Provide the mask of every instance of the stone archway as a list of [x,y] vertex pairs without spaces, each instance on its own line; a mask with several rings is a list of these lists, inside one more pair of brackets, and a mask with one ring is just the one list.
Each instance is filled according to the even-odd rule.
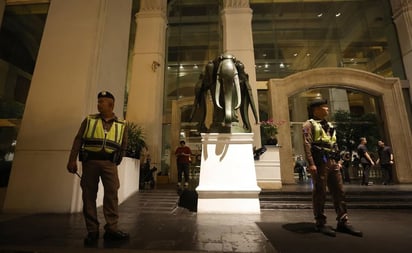
[[[351,88],[356,89],[381,98],[383,103],[382,116],[388,130],[388,137],[392,146],[396,163],[395,167],[397,179],[400,183],[412,183],[412,157],[409,156],[412,150],[412,142],[411,131],[402,93],[400,81],[398,78],[386,78],[372,73],[354,69],[346,68],[319,68],[311,70],[305,71],[287,77],[283,79],[271,79],[268,84],[272,114],[273,118],[280,119],[284,119],[290,123],[288,98],[307,89],[328,87]],[[292,170],[294,162],[292,155],[292,145],[290,129],[290,124],[285,124],[280,126],[278,136],[279,142],[282,146],[280,150],[282,183],[287,184],[291,184],[295,183]]]

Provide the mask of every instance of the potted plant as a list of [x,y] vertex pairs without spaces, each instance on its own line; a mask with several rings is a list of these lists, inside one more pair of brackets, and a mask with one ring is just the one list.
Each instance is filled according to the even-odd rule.
[[142,149],[142,148],[146,147],[144,132],[142,127],[133,122],[127,122],[126,124],[127,138],[128,138],[127,142],[126,157],[132,157],[130,158],[140,159],[140,153]]
[[277,139],[276,135],[278,134],[278,127],[286,122],[282,120],[276,121],[272,120],[274,119],[268,119],[270,120],[260,122],[261,131],[262,135],[265,145],[277,145],[278,142]]

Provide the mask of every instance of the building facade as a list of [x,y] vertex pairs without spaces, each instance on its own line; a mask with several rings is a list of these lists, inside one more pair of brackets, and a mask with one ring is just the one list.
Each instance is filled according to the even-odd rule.
[[[0,0],[1,25],[14,31],[28,29],[33,26],[13,26],[13,18],[19,17],[27,24],[36,24],[24,19],[25,15],[35,16],[41,27],[32,37],[24,37],[23,43],[32,62],[16,61],[26,56],[13,51],[2,51],[0,71],[0,95],[2,99],[11,98],[24,105],[24,113],[3,117],[2,123],[17,126],[18,132],[11,172],[4,206],[5,210],[66,212],[78,210],[72,206],[79,201],[78,182],[65,169],[73,138],[82,119],[87,115],[96,111],[96,94],[103,89],[112,91],[116,98],[116,114],[143,126],[153,164],[166,174],[171,182],[176,182],[176,168],[173,153],[180,139],[185,139],[196,155],[200,155],[200,141],[195,122],[188,120],[194,102],[194,89],[206,64],[223,53],[230,53],[244,63],[259,111],[260,120],[283,120],[287,123],[279,127],[280,158],[283,184],[294,183],[293,158],[302,153],[300,126],[307,117],[306,105],[312,99],[320,96],[329,99],[332,113],[349,113],[363,119],[363,115],[373,115],[373,120],[367,120],[363,128],[372,129],[371,137],[383,139],[393,147],[396,163],[396,178],[399,183],[412,183],[411,132],[410,122],[412,63],[411,47],[412,43],[412,4],[407,1],[366,0],[354,1],[316,1],[215,0],[211,1],[119,0],[36,0]],[[254,146],[261,147],[263,138],[259,124],[253,124]],[[355,141],[354,136],[348,137],[347,149]],[[37,203],[42,198],[50,199],[47,203]],[[1,33],[2,38],[12,35]]]

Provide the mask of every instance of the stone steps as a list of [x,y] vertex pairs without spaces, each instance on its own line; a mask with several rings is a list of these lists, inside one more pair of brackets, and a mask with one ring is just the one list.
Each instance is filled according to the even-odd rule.
[[[378,190],[376,191],[352,191],[346,192],[346,196],[348,207],[354,209],[412,209],[412,191],[404,191]],[[262,191],[259,196],[261,209],[308,209],[312,208],[311,197],[311,191],[303,192],[268,191]],[[329,194],[326,201],[325,208],[334,208]]]

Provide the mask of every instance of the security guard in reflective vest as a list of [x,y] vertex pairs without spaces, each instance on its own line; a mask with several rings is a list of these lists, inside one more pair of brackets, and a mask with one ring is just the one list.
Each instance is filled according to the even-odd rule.
[[337,226],[336,231],[351,234],[357,236],[362,236],[362,232],[354,229],[349,223],[341,173],[341,163],[336,140],[336,132],[331,123],[327,122],[326,118],[330,112],[327,104],[327,100],[321,99],[316,99],[310,103],[309,112],[311,118],[304,123],[303,128],[304,149],[308,165],[307,170],[311,175],[313,185],[312,200],[316,231],[320,232],[326,235],[336,237],[335,230],[326,225],[326,217],[324,212],[324,208],[326,197],[326,187],[328,187],[333,199],[334,208],[337,215]]
[[77,163],[76,161],[77,155],[82,163],[82,173],[81,182],[83,205],[83,212],[88,233],[84,241],[86,246],[92,246],[97,244],[99,236],[99,224],[97,213],[96,201],[98,189],[99,179],[101,179],[104,187],[103,211],[106,222],[104,227],[105,231],[104,236],[104,240],[124,240],[129,238],[129,235],[118,229],[118,190],[120,186],[118,175],[117,166],[121,161],[127,144],[125,122],[118,119],[113,111],[114,105],[114,97],[109,91],[103,91],[98,94],[98,114],[90,115],[84,119],[74,140],[68,163],[67,168],[70,173],[77,173]]

